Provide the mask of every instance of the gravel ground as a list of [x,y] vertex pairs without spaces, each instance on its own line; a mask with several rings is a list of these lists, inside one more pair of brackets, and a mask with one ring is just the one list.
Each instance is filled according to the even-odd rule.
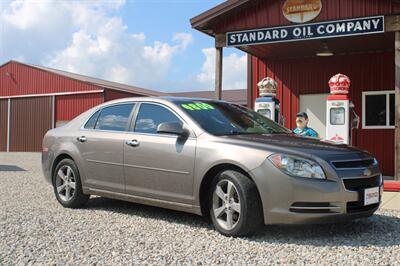
[[133,264],[173,264],[186,265],[199,264],[203,265],[218,264],[316,264],[320,265],[333,264],[360,265],[400,265],[400,212],[383,210],[368,219],[332,225],[296,226],[267,226],[255,236],[250,238],[227,238],[214,231],[211,224],[201,217],[189,214],[96,197],[91,198],[86,208],[78,210],[64,209],[56,201],[51,188],[44,180],[40,166],[40,153],[0,153],[0,165],[16,165],[26,170],[20,172],[0,171],[0,265],[31,264],[93,264],[108,265]]

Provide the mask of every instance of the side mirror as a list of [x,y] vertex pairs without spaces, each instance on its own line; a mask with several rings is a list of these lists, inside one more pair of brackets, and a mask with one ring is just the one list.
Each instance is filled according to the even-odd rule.
[[190,133],[188,129],[180,123],[176,122],[166,122],[159,124],[157,128],[157,133],[172,134],[177,135],[184,138],[188,137]]

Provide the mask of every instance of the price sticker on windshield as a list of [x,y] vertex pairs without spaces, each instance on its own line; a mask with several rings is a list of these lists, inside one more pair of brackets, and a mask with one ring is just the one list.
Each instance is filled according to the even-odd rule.
[[214,107],[209,104],[200,102],[192,102],[194,103],[189,103],[181,104],[181,108],[182,107],[185,109],[192,111],[210,110],[214,109]]

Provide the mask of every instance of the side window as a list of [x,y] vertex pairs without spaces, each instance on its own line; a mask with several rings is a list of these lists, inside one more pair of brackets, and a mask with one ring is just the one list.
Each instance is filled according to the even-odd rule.
[[175,122],[182,123],[175,114],[166,108],[159,105],[151,104],[143,103],[145,104],[141,104],[138,115],[137,116],[134,130],[135,132],[146,133],[156,134],[158,125],[165,122]]
[[99,110],[95,112],[86,123],[84,127],[86,129],[93,129],[96,123],[98,116],[100,112],[100,110]]
[[126,131],[129,120],[129,117],[133,108],[134,104],[121,104],[103,108],[100,113],[95,126],[95,129],[107,130],[118,131]]

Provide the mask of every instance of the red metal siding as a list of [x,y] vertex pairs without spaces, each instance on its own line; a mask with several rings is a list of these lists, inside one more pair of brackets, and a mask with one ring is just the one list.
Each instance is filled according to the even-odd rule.
[[133,97],[143,97],[143,95],[140,95],[127,92],[117,91],[108,89],[106,90],[105,91],[105,101],[109,101],[122,98]]
[[80,114],[89,109],[93,107],[102,103],[103,101],[103,93],[92,93],[90,94],[70,95],[60,96],[56,96],[55,109],[55,122],[60,121],[67,121],[71,120]]
[[[231,15],[223,17],[221,21],[214,26],[210,26],[217,33],[221,33],[229,31],[256,28],[268,27],[292,24],[283,16],[282,9],[284,2],[283,0],[272,0],[270,1],[262,0]],[[385,15],[398,13],[400,10],[400,3],[398,2],[387,0],[356,0],[352,1],[346,0],[322,0],[322,10],[318,17],[311,22],[315,22],[329,20],[344,19],[348,18],[361,17],[376,15]]]
[[85,111],[99,104],[103,103],[103,101],[108,101],[121,98],[142,96],[126,92],[122,92],[108,89],[104,89],[104,93],[89,94],[73,95],[60,96],[56,96],[55,115],[56,122],[59,121],[67,121],[72,119],[80,114]]
[[11,62],[0,67],[0,96],[11,96],[18,95],[37,94],[81,91],[96,90],[100,89],[99,87],[79,81],[60,76],[46,71],[37,69],[21,64]]
[[7,151],[7,131],[8,111],[8,100],[6,99],[2,100],[0,100],[0,151]]
[[11,99],[10,120],[10,151],[41,151],[43,137],[48,130],[52,127],[52,110],[51,97],[33,97],[29,98],[23,98]]
[[[274,78],[278,83],[277,97],[281,100],[282,112],[286,120],[285,126],[291,128],[295,128],[295,115],[299,110],[299,94],[325,93],[329,93],[328,81],[332,75],[340,72],[349,76],[351,80],[351,98],[355,105],[356,112],[361,116],[362,100],[362,91],[394,90],[394,52],[376,53],[352,55],[340,55],[332,57],[328,57],[282,60],[264,60],[253,57],[251,59],[253,71],[252,80],[253,88],[253,95],[258,96],[257,82],[266,76]],[[385,175],[394,175],[394,129],[359,129],[354,131],[354,145],[367,150],[374,154],[380,162]]]

